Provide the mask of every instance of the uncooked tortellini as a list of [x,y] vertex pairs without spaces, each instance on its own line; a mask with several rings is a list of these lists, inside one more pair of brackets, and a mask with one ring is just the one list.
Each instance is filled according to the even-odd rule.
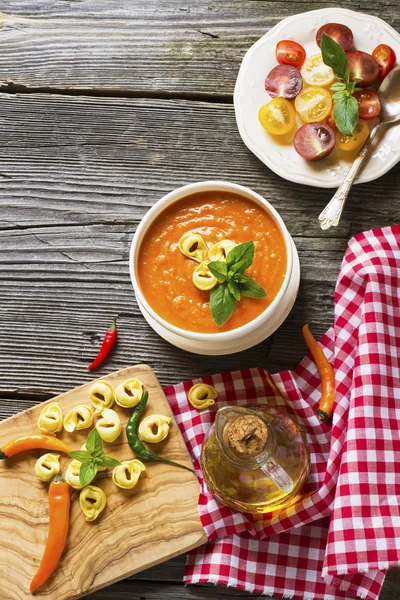
[[42,410],[39,417],[38,422],[38,428],[42,431],[54,435],[62,430],[63,422],[63,417],[61,409],[57,402],[53,402],[45,406]]
[[[169,432],[169,424],[173,418],[158,414],[154,414],[144,419],[140,424],[138,430],[139,436],[141,440],[151,443],[157,443],[165,439]],[[156,429],[156,432],[153,430]]]
[[94,406],[95,410],[95,414],[101,414],[103,410],[111,408],[114,403],[114,388],[109,382],[100,380],[94,383],[91,387],[89,391],[90,402]]
[[95,426],[101,438],[105,441],[111,443],[115,441],[121,433],[122,427],[120,419],[118,415],[113,409],[107,409],[103,411],[101,418],[97,422]]
[[214,404],[218,394],[216,390],[213,386],[202,383],[193,385],[189,391],[188,398],[193,407],[199,410],[203,410]]
[[179,248],[184,255],[190,258],[195,261],[200,263],[204,261],[208,253],[208,249],[203,239],[199,234],[189,233],[191,232],[183,234],[179,241]]
[[227,256],[232,249],[238,244],[228,239],[225,239],[218,242],[212,246],[208,252],[208,256],[211,261],[225,261]]
[[82,463],[75,459],[73,459],[69,464],[66,471],[65,478],[69,485],[75,489],[79,490],[83,487],[79,481],[79,476]]
[[136,406],[140,401],[143,395],[143,385],[141,381],[134,378],[132,378],[122,383],[116,388],[115,393],[115,400],[117,404],[125,408],[131,408]]
[[35,473],[39,480],[43,482],[49,482],[58,474],[60,470],[60,466],[59,459],[60,455],[56,454],[46,453],[37,460],[35,464]]
[[123,489],[132,489],[137,483],[141,474],[145,470],[145,466],[139,459],[134,459],[129,461],[124,461],[119,465],[114,468],[112,476],[114,483],[119,487]]
[[192,280],[195,286],[199,289],[204,291],[211,290],[217,284],[217,280],[211,272],[208,267],[208,261],[204,261],[195,269],[192,276]]
[[75,407],[65,416],[64,421],[64,428],[70,433],[76,430],[80,430],[88,428],[93,424],[93,420],[94,418],[92,408],[86,405],[80,405]]
[[87,521],[91,522],[95,520],[105,508],[107,500],[106,499],[106,495],[102,489],[96,486],[92,485],[87,485],[80,493],[80,506],[82,510],[85,515]]

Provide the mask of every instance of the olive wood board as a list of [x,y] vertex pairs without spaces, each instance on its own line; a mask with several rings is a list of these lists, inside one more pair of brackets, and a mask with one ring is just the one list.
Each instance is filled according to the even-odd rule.
[[[96,522],[87,523],[79,505],[79,491],[71,489],[70,527],[66,546],[59,564],[48,582],[36,592],[34,597],[60,600],[78,598],[178,555],[206,542],[206,537],[199,518],[197,506],[199,491],[198,479],[188,471],[161,463],[146,463],[146,469],[133,490],[122,490],[114,484],[111,477],[112,469],[99,473],[95,481],[107,494],[107,506]],[[37,479],[34,472],[35,461],[46,450],[33,450],[0,462],[0,597],[10,600],[20,600],[33,597],[29,590],[30,583],[40,563],[48,533],[48,486]],[[0,423],[0,447],[10,439],[26,433],[39,433],[37,421],[43,406],[54,401],[58,402],[64,414],[78,404],[90,405],[89,391],[92,381],[5,420]],[[150,394],[144,416],[156,413],[173,416],[170,406],[153,371],[147,365],[137,365],[117,371],[101,379],[109,381],[115,387],[125,380],[134,377],[140,379]],[[153,451],[191,467],[191,460],[179,429],[173,418],[168,437],[162,443],[150,445]],[[103,441],[103,451],[121,461],[136,458],[128,444],[124,427],[133,410],[113,405],[120,417],[124,429],[116,442],[109,444]],[[84,443],[91,428],[72,433],[64,430],[57,435],[76,451]],[[65,474],[66,467],[71,458],[61,454],[61,473]]]

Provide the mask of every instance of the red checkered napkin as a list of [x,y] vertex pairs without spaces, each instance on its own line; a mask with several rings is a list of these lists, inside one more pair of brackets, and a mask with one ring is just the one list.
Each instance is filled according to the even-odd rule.
[[[320,380],[314,363],[307,355],[294,370],[271,375],[260,369],[251,369],[207,377],[201,380],[216,387],[219,396],[213,408],[199,413],[188,404],[187,393],[194,381],[164,388],[195,464],[200,483],[199,513],[210,542],[190,553],[184,579],[186,583],[215,583],[245,589],[254,593],[309,600],[336,600],[357,597],[373,600],[378,599],[386,569],[400,565],[400,382],[400,225],[358,234],[350,241],[342,264],[335,295],[335,324],[320,341],[334,368],[336,380],[336,404],[332,428],[320,422],[316,416],[320,392]],[[212,497],[204,482],[199,461],[202,442],[218,408],[227,404],[255,403],[282,406],[304,426],[311,452],[311,471],[300,502],[290,508],[260,516],[245,515],[223,506]]]

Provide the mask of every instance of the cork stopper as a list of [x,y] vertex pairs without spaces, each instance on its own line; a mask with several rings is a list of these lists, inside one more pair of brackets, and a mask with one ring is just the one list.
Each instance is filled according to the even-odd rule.
[[250,415],[239,416],[227,425],[227,439],[233,451],[237,454],[243,456],[253,456],[262,452],[266,444],[268,436],[268,431],[267,427],[262,419],[256,416]]

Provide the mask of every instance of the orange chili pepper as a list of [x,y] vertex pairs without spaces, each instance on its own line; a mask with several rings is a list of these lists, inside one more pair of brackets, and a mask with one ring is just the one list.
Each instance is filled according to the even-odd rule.
[[50,484],[48,497],[49,499],[49,532],[43,556],[39,567],[30,585],[30,591],[33,593],[46,582],[56,568],[65,546],[69,525],[70,491],[68,484],[58,473]]
[[319,419],[323,422],[330,422],[332,417],[334,405],[335,379],[333,370],[321,347],[309,330],[309,325],[305,324],[302,330],[303,336],[318,369],[321,381],[321,397],[317,414]]
[[46,450],[63,452],[67,453],[71,451],[70,447],[56,437],[46,434],[37,434],[33,435],[25,435],[13,439],[0,448],[0,459],[6,459],[13,456],[18,453],[28,450],[37,449],[44,449]]

